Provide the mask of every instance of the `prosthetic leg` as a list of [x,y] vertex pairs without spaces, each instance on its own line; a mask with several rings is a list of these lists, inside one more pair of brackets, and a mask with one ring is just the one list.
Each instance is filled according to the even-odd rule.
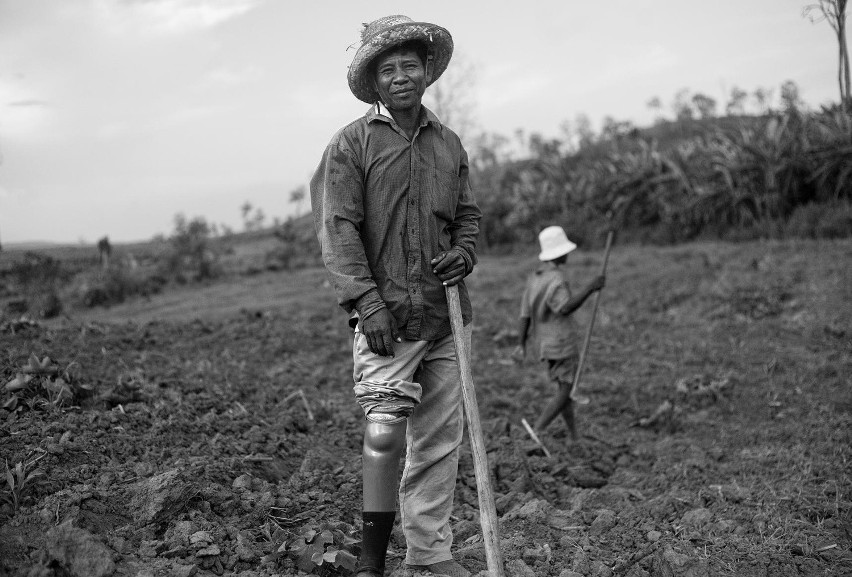
[[363,483],[363,528],[362,553],[356,577],[379,577],[383,576],[387,548],[396,512],[396,504],[399,479],[399,462],[406,443],[406,421],[389,424],[378,423],[367,421],[362,453]]

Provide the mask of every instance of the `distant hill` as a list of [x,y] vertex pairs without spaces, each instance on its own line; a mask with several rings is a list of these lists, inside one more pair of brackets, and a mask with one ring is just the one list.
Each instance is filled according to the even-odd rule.
[[11,242],[13,243],[6,242],[2,244],[2,250],[15,251],[22,251],[41,250],[49,248],[54,248],[62,246],[67,246],[71,243],[60,243],[45,241],[26,241],[22,242]]

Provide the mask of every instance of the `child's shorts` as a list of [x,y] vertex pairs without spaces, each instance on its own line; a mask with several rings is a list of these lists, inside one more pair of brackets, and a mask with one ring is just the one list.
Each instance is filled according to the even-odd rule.
[[548,369],[548,376],[552,382],[556,384],[561,388],[563,387],[572,388],[574,378],[578,363],[577,359],[573,357],[559,359],[547,359]]

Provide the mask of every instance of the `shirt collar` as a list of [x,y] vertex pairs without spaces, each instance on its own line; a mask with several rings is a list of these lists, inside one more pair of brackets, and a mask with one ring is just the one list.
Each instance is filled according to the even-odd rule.
[[375,111],[377,115],[385,117],[392,120],[392,116],[390,112],[382,102],[378,101],[375,106]]
[[[371,106],[367,112],[368,122],[375,120],[393,122],[393,118],[390,112],[381,101],[377,101],[375,105]],[[437,126],[442,126],[438,117],[424,105],[421,105],[421,120],[420,125],[421,127],[431,123]]]
[[558,266],[551,261],[543,261],[539,263],[535,273],[542,273],[549,270],[557,270]]

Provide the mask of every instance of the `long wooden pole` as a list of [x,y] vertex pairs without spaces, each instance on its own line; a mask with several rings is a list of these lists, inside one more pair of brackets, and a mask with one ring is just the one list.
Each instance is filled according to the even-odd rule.
[[492,577],[505,577],[500,547],[497,513],[491,486],[487,458],[472,374],[470,359],[471,355],[469,338],[466,338],[457,285],[446,287],[451,324],[456,350],[461,380],[464,407],[468,425],[468,432],[473,456],[481,523],[488,570]]
[[[593,307],[590,319],[574,376],[571,399],[580,404],[589,404],[589,398],[578,394],[581,373],[583,368],[585,359],[589,346],[601,294],[602,290],[598,290],[594,296]],[[613,231],[609,231],[607,237],[605,250],[602,265],[601,263],[600,275],[605,275],[614,234]]]

